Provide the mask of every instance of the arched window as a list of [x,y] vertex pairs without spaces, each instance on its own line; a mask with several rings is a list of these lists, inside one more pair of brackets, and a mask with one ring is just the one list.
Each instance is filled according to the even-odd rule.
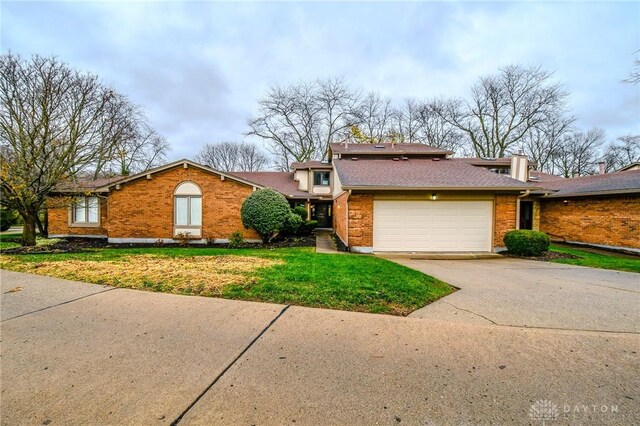
[[185,232],[184,229],[194,228],[199,231],[191,233],[195,236],[200,236],[199,230],[202,225],[202,193],[199,187],[194,182],[186,181],[179,184],[174,191],[174,223],[176,230],[176,234],[180,232]]

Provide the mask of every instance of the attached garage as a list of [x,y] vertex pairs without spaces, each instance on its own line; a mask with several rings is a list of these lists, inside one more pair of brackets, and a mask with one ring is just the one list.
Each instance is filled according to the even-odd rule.
[[373,250],[379,252],[391,251],[416,252],[422,251],[453,252],[457,251],[476,252],[492,250],[493,221],[493,200],[409,200],[373,199]]

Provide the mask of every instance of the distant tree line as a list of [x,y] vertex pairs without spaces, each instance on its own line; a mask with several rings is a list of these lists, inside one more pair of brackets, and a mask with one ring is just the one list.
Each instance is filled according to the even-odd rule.
[[245,135],[264,143],[271,156],[272,166],[280,170],[288,170],[292,162],[327,159],[329,142],[377,143],[388,142],[421,143],[452,150],[458,155],[497,158],[520,152],[528,156],[541,171],[566,176],[590,174],[595,172],[597,162],[603,159],[609,172],[640,159],[639,135],[626,135],[608,143],[602,129],[579,129],[567,106],[568,94],[563,85],[552,80],[552,75],[538,67],[511,66],[503,67],[495,74],[482,77],[472,86],[468,98],[406,99],[399,105],[375,92],[364,93],[348,86],[343,79],[329,78],[272,87],[258,102],[258,113],[248,120],[249,131]]

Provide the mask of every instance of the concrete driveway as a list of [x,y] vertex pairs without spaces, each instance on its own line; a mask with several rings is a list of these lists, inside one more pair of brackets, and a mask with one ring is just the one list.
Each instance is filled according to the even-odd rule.
[[457,292],[413,313],[413,317],[480,324],[494,324],[506,326],[548,328],[575,330],[628,332],[640,333],[640,278],[639,274],[509,258],[474,260],[418,260],[405,256],[392,256],[387,258],[440,279],[461,289]]
[[[542,424],[542,419],[572,423],[637,424],[640,420],[640,391],[639,334],[630,333],[535,329],[442,319],[397,317],[195,297],[178,296],[105,287],[2,271],[2,319],[1,424],[310,424],[408,424],[497,423]],[[541,400],[551,401],[547,411],[541,410]]]

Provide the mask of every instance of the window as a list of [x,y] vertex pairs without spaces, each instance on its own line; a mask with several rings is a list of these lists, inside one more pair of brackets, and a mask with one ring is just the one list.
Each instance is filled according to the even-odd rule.
[[198,186],[191,182],[182,182],[176,189],[174,193],[174,221],[176,226],[197,227],[202,226],[202,198],[200,190]]
[[99,202],[97,197],[81,197],[72,205],[72,224],[99,224]]
[[328,171],[315,171],[314,174],[314,185],[317,186],[329,186],[330,184],[330,172]]
[[510,168],[492,168],[488,170],[490,171],[499,174],[510,174]]

